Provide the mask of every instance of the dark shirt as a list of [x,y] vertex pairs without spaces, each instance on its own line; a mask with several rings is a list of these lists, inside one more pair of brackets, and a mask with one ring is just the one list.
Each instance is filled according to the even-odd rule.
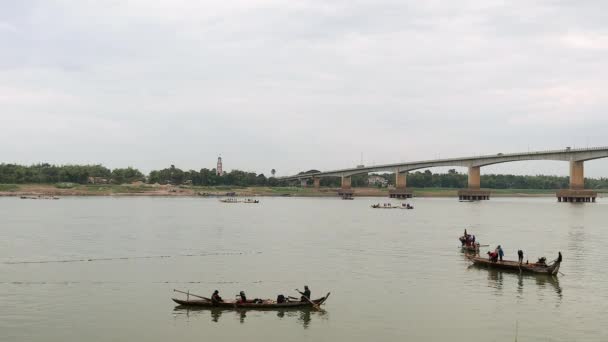
[[[309,299],[312,297],[310,297],[311,295],[311,291],[308,289],[307,289],[303,292],[300,293],[305,297]],[[306,301],[304,300],[306,299],[302,298],[303,301]]]
[[220,294],[213,294],[211,298],[213,304],[214,303],[218,303],[223,302],[223,299],[218,295]]

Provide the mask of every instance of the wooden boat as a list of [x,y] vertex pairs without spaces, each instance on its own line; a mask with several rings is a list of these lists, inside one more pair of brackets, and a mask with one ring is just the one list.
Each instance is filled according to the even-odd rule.
[[[173,301],[181,306],[205,308],[214,308],[237,309],[276,309],[299,308],[311,308],[313,305],[308,301],[290,301],[282,303],[278,303],[274,300],[268,299],[262,300],[258,302],[249,302],[245,303],[236,301],[227,301],[215,304],[206,299],[185,300],[174,298],[172,298]],[[315,304],[319,305],[323,304],[331,294],[329,293],[325,296],[311,301]]]
[[501,261],[490,261],[487,257],[473,256],[468,256],[469,260],[475,265],[498,269],[520,272],[534,273],[552,275],[556,275],[559,271],[560,265],[562,260],[561,251],[558,257],[554,262],[549,264],[543,263],[521,263],[514,261],[505,260]]
[[239,203],[239,201],[235,198],[223,198],[225,199],[220,199],[220,202],[225,203]]
[[373,204],[375,205],[371,205],[371,208],[378,209],[398,209],[401,207],[397,206],[387,205]]
[[476,243],[472,245],[465,245],[461,246],[461,250],[464,252],[477,253],[479,252],[480,244],[478,243]]
[[254,204],[260,203],[259,202],[259,200],[247,199],[244,201],[243,202],[243,203]]

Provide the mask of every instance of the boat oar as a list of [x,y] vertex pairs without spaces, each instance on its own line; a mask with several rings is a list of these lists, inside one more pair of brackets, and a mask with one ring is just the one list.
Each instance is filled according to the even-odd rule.
[[[322,310],[319,305],[313,302],[307,297],[304,295],[302,295],[302,299],[303,298],[311,304],[314,309],[318,310]],[[297,289],[295,289],[297,292],[301,294],[301,292]]]
[[174,292],[176,292],[184,294],[195,297],[203,299],[209,301],[211,301],[211,299],[209,298],[197,295],[191,293],[178,290],[174,289]]

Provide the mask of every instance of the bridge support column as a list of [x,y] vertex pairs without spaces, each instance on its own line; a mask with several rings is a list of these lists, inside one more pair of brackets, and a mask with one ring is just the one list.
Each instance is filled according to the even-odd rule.
[[469,201],[490,200],[490,191],[484,191],[480,189],[480,166],[470,166],[468,172],[468,189],[462,189],[458,191],[458,196],[460,201]]
[[341,187],[338,191],[338,195],[340,196],[344,199],[352,199],[354,191],[351,188],[351,176],[342,176],[341,181]]
[[342,176],[341,181],[341,189],[351,189],[351,177],[349,176]]
[[403,199],[410,198],[413,196],[411,192],[407,192],[406,187],[406,173],[401,173],[397,171],[396,173],[395,171],[395,178],[396,176],[395,184],[396,188],[389,191],[389,197],[392,198],[398,198]]
[[319,189],[320,187],[320,182],[321,178],[317,177],[316,177],[314,178],[313,179],[314,188],[316,189]]
[[584,161],[570,161],[570,190],[579,190],[584,189]]
[[556,193],[556,195],[558,202],[577,203],[596,202],[597,193],[594,191],[584,189],[584,161],[576,161],[572,160],[570,163],[570,189],[561,190]]
[[307,187],[307,179],[300,179],[300,183],[301,187]]
[[480,189],[480,167],[478,166],[476,167],[469,167],[468,174],[468,187],[470,190],[475,189]]

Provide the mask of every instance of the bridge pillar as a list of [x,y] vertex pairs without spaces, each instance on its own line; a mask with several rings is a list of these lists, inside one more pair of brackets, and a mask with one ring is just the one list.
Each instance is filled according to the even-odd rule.
[[351,189],[351,176],[342,176],[341,181],[341,188],[344,189]]
[[301,187],[307,187],[307,179],[300,179],[300,183]]
[[353,196],[354,192],[351,188],[351,176],[342,176],[341,183],[341,187],[338,191],[338,195],[340,196],[344,199],[353,199]]
[[480,189],[480,168],[481,167],[478,166],[474,167],[469,167],[468,174],[468,188],[471,189]]
[[460,201],[470,201],[489,200],[490,196],[490,191],[484,191],[480,189],[480,166],[470,166],[468,172],[468,189],[462,189],[458,191],[458,196]]
[[570,160],[570,180],[569,189],[561,190],[556,193],[556,196],[559,202],[575,203],[596,202],[597,192],[590,190],[584,190],[584,161],[578,161]]
[[395,186],[396,188],[389,191],[389,198],[399,198],[403,199],[408,198],[410,198],[414,195],[410,192],[407,192],[406,187],[406,173],[401,173],[397,171],[395,174],[396,179],[395,182]]
[[406,187],[406,174],[397,172],[395,175],[396,175],[396,188],[401,189],[405,189]]
[[584,189],[584,161],[570,161],[570,190],[579,190]]
[[313,180],[314,187],[315,189],[319,189],[320,187],[320,182],[321,178],[317,177],[314,177]]

